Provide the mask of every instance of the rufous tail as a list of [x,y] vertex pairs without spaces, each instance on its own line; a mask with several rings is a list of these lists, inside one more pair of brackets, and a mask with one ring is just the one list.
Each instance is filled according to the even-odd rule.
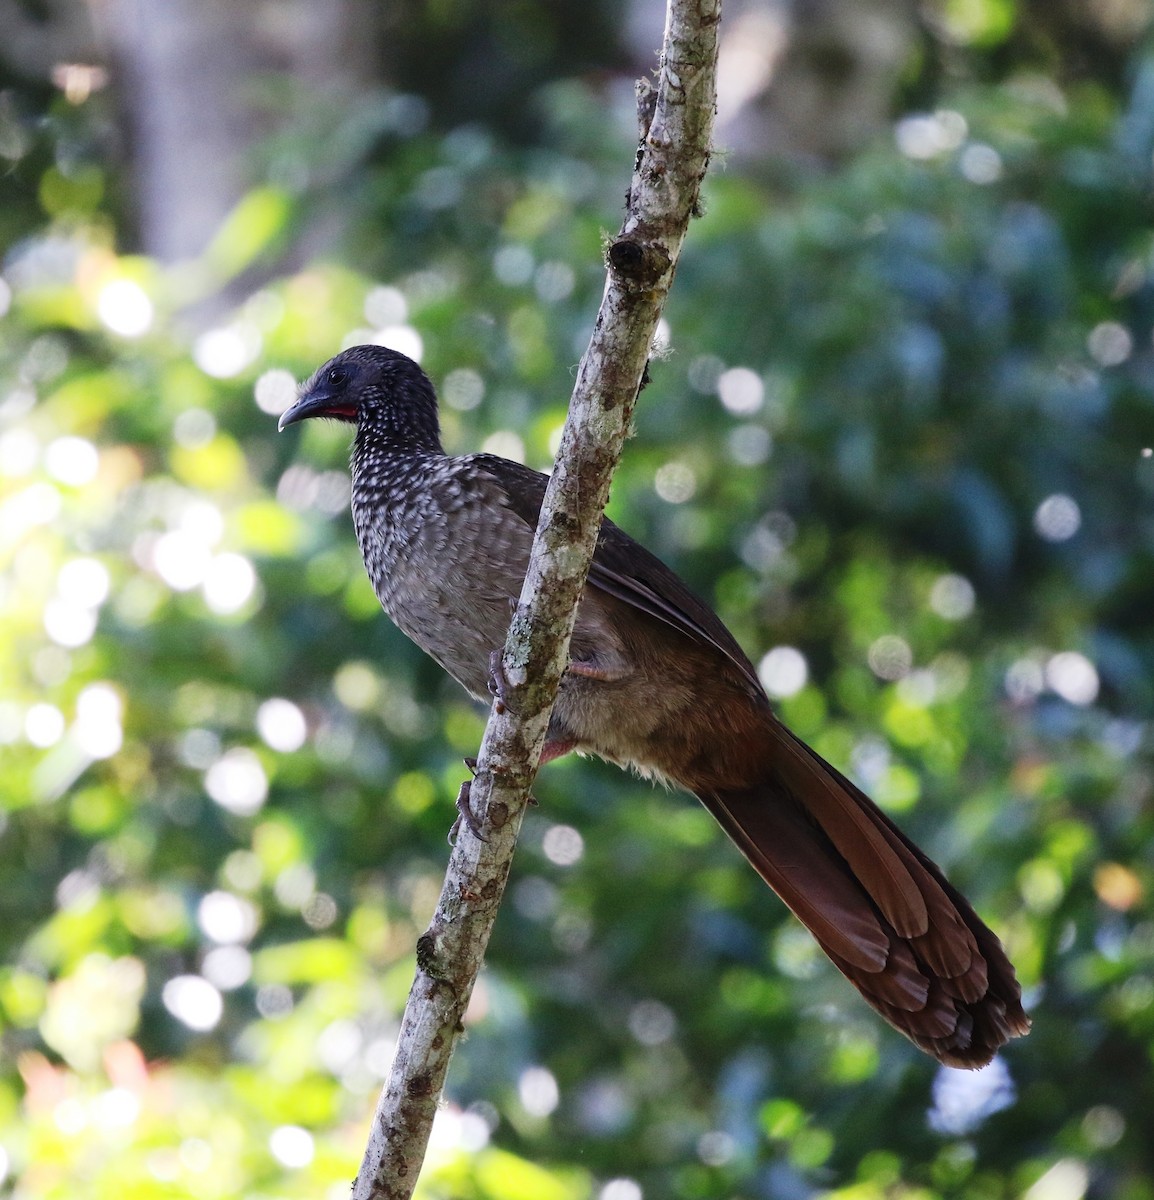
[[1021,988],[1000,942],[938,868],[857,787],[781,726],[769,779],[746,790],[699,792],[699,796],[758,872],[808,928],[829,958],[879,1013],[918,1046],[948,1066],[974,1068],[987,1064],[1006,1040],[1026,1033],[1031,1024],[1021,1005]]

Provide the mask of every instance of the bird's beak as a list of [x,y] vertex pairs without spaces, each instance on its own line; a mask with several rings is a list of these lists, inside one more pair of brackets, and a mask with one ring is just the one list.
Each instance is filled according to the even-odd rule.
[[282,431],[290,425],[311,417],[326,416],[348,419],[355,418],[355,410],[346,403],[342,403],[322,385],[305,390],[302,394],[280,417],[278,423],[278,431]]

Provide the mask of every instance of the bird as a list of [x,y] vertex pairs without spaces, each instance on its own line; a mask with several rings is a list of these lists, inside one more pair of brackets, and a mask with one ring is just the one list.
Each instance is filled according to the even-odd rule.
[[[998,939],[941,871],[860,788],[791,732],[777,717],[755,667],[718,616],[672,570],[607,518],[603,518],[540,760],[544,763],[572,751],[599,757],[696,796],[767,884],[805,925],[834,965],[885,1020],[945,1066],[975,1069],[987,1064],[1005,1043],[1030,1029],[1013,966]],[[483,452],[452,457],[442,448],[435,386],[417,363],[395,349],[361,344],[342,351],[314,372],[279,419],[279,430],[309,418],[329,418],[355,426],[351,458],[351,511],[362,558],[378,600],[395,625],[479,700],[492,700],[492,656],[502,647],[525,573],[548,478],[525,465]]]

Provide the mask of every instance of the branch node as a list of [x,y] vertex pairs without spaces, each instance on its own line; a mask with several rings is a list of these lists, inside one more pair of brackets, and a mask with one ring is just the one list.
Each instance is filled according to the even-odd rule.
[[449,983],[449,981],[441,962],[439,937],[431,925],[428,930],[418,938],[416,945],[416,960],[418,968],[431,979],[437,982]]
[[670,268],[671,258],[667,249],[659,242],[647,243],[628,236],[617,239],[611,244],[607,253],[608,264],[616,276],[625,283],[645,288],[653,288]]

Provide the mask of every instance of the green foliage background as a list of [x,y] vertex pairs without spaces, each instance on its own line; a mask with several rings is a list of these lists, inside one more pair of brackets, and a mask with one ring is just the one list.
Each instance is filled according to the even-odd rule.
[[[599,765],[566,760],[543,773],[422,1187],[426,1198],[917,1197],[1154,1198],[1154,918],[1150,903],[1154,434],[1150,201],[1154,65],[1139,49],[1117,83],[1012,72],[984,83],[983,32],[923,116],[832,170],[748,171],[717,163],[667,311],[669,351],[654,365],[610,511],[712,599],[755,660],[780,645],[803,653],[809,677],[780,707],[794,729],[858,776],[979,905],[1019,964],[1036,1028],[982,1075],[940,1071],[870,1014],[699,809]],[[124,252],[123,181],[101,151],[109,103],[10,89],[2,115],[22,139],[0,186],[6,311],[0,355],[0,519],[2,832],[0,836],[0,1135],[8,1192],[18,1196],[281,1197],[346,1194],[413,970],[413,947],[438,891],[462,757],[476,751],[483,717],[384,620],[364,578],[345,509],[347,430],[320,425],[277,438],[275,399],[337,349],[389,325],[420,336],[452,451],[492,447],[547,466],[602,283],[601,244],[616,224],[632,155],[632,124],[590,83],[555,77],[534,92],[535,138],[510,141],[495,124],[422,122],[411,94],[377,93],[267,146],[267,169],[191,277]],[[269,265],[313,215],[340,207],[343,252],[290,272]],[[179,319],[189,296],[257,271],[265,280],[205,338]],[[330,162],[325,181],[295,192],[275,183],[284,156]],[[737,366],[754,374],[753,400],[720,403],[718,377]],[[112,328],[144,296],[154,316],[130,337]]]

